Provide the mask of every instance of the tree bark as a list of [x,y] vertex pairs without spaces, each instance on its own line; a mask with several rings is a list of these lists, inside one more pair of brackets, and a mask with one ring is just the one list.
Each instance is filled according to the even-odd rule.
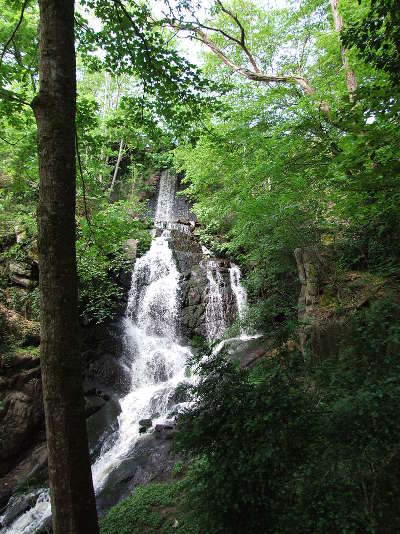
[[110,186],[109,195],[110,198],[114,188],[115,182],[116,179],[118,174],[120,163],[122,158],[123,146],[123,139],[121,138],[117,160],[114,171],[112,181]]
[[32,103],[38,127],[38,151],[40,182],[40,193],[38,210],[40,287],[41,301],[41,362],[49,467],[53,528],[54,534],[95,534],[99,533],[89,457],[82,387],[82,365],[79,347],[77,308],[77,283],[75,241],[75,213],[76,179],[75,156],[76,65],[74,43],[74,0],[40,0],[39,55],[40,91]]
[[[349,94],[351,102],[354,100],[354,94],[357,89],[357,79],[354,70],[350,68],[347,57],[348,50],[340,43],[340,50],[342,62],[345,72],[346,80],[346,84]],[[335,28],[338,34],[340,40],[340,34],[343,28],[343,20],[338,8],[339,0],[331,0],[331,4],[332,12]]]

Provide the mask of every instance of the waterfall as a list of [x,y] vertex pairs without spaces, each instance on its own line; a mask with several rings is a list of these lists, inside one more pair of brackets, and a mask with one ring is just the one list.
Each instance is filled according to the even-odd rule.
[[[179,307],[178,303],[179,275],[169,243],[169,229],[164,229],[161,236],[154,239],[148,252],[136,261],[133,272],[131,287],[127,309],[123,322],[125,343],[124,357],[128,366],[131,382],[129,393],[120,400],[121,412],[118,419],[118,429],[113,439],[105,442],[99,458],[92,466],[92,473],[96,496],[107,485],[107,481],[114,471],[132,452],[140,438],[139,423],[140,419],[153,418],[153,425],[167,420],[171,407],[169,401],[177,386],[185,380],[185,372],[186,362],[191,353],[190,349],[179,344]],[[51,514],[49,491],[44,488],[33,507],[2,529],[0,534],[31,534],[50,522]],[[175,189],[175,179],[166,171],[161,177],[156,213],[156,221],[160,227],[167,226],[173,215],[173,205]]]
[[231,288],[235,297],[239,318],[243,319],[246,306],[247,302],[247,294],[244,288],[241,283],[241,273],[240,268],[236,265],[232,264],[229,271],[230,277]]
[[[170,414],[180,408],[174,396],[178,385],[188,380],[185,376],[186,363],[191,354],[190,348],[180,343],[180,298],[182,277],[178,271],[172,248],[172,233],[190,233],[188,226],[177,221],[174,205],[176,178],[165,170],[161,175],[155,217],[158,237],[153,238],[149,251],[135,261],[127,307],[123,321],[124,343],[123,360],[130,379],[129,392],[119,400],[121,409],[117,427],[104,442],[98,458],[92,466],[93,483],[98,501],[111,485],[113,477],[134,454],[142,439],[139,430],[139,420],[151,419],[154,426],[169,420]],[[208,286],[204,291],[205,299],[205,330],[209,342],[221,338],[231,319],[228,309],[230,301],[229,282],[235,299],[238,312],[241,318],[246,302],[246,293],[240,282],[240,269],[234,265],[227,271],[218,260],[211,258],[211,253],[203,246],[203,259],[200,265],[205,272]],[[49,489],[37,490],[36,504],[25,512],[9,521],[6,517],[7,511],[0,519],[0,524],[7,522],[7,526],[0,528],[0,534],[31,534],[50,524],[51,513]]]
[[223,297],[223,281],[218,262],[214,260],[208,260],[207,263],[206,272],[209,286],[208,289],[208,298],[206,308],[206,324],[207,340],[210,342],[215,340],[221,337],[226,328]]
[[168,229],[161,236],[153,240],[150,250],[136,262],[132,278],[132,283],[126,315],[124,319],[125,341],[126,352],[130,357],[131,390],[121,401],[121,413],[119,417],[119,433],[117,439],[109,450],[103,452],[98,461],[92,466],[93,480],[97,492],[104,486],[110,473],[132,450],[139,437],[139,419],[152,418],[155,423],[167,420],[168,410],[168,402],[177,385],[185,380],[185,363],[191,353],[189,348],[180,345],[178,339],[178,291],[179,276],[168,242]]
[[176,176],[168,171],[170,170],[166,170],[161,173],[160,180],[158,198],[155,216],[155,220],[156,224],[159,223],[172,221],[174,209],[176,182]]

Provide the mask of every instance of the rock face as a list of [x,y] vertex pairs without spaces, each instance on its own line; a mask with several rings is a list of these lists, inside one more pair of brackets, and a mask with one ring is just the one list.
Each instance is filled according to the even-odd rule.
[[300,325],[300,348],[303,353],[307,353],[315,359],[327,358],[336,356],[340,346],[350,334],[350,330],[347,319],[348,315],[363,307],[368,306],[370,301],[379,298],[380,292],[383,291],[382,280],[370,273],[365,273],[354,271],[342,272],[339,280],[333,275],[332,264],[332,252],[328,247],[319,250],[309,247],[301,249],[296,249],[295,254],[301,286],[298,307],[298,314]]
[[324,269],[324,262],[321,255],[316,249],[310,248],[297,248],[294,253],[296,260],[301,288],[298,304],[298,313],[300,321],[306,321],[314,306],[318,303],[321,290],[326,269]]
[[[37,356],[23,353],[4,354],[0,359],[1,380],[0,400],[1,404],[0,417],[0,477],[4,477],[10,470],[21,462],[25,463],[20,470],[24,472],[32,470],[32,465],[26,467],[26,460],[24,453],[31,447],[34,442],[43,439],[44,420],[43,416],[42,393],[39,360]],[[0,478],[0,503],[11,494],[14,489],[13,480],[20,482],[20,477],[16,472],[11,481]]]
[[135,487],[151,482],[158,482],[168,479],[176,462],[179,458],[171,452],[171,437],[165,432],[159,432],[146,433],[139,439],[131,456],[127,458],[115,469],[111,473],[104,488],[97,494],[97,502],[98,512],[100,517],[104,516],[108,509],[124,498],[131,494]]
[[181,276],[180,287],[181,315],[181,328],[183,336],[189,340],[196,336],[207,337],[207,328],[206,311],[210,296],[208,272],[210,262],[217,266],[220,277],[219,281],[224,318],[227,326],[233,323],[237,310],[231,287],[229,270],[230,264],[224,259],[216,258],[205,255],[199,241],[193,233],[196,225],[185,224],[181,222],[176,224],[176,228],[171,230],[171,246],[177,266]]
[[[40,364],[38,353],[17,352],[0,356],[0,503],[4,503],[16,489],[36,473],[44,470],[43,475],[44,481],[47,477],[46,472],[47,455],[45,441]],[[94,457],[98,452],[105,432],[111,429],[120,412],[119,402],[114,398],[118,394],[123,394],[129,387],[129,379],[120,360],[122,342],[119,322],[83,329],[83,358],[85,362],[84,388],[89,434]]]

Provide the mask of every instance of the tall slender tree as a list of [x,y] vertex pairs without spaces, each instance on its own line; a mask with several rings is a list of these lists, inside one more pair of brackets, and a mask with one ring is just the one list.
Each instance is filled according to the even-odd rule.
[[77,309],[77,283],[75,245],[75,202],[76,170],[75,165],[76,61],[74,43],[74,0],[40,0],[39,55],[40,90],[32,104],[38,126],[38,149],[40,184],[40,196],[38,209],[41,312],[41,361],[49,463],[49,473],[54,533],[92,534],[98,532],[98,526],[93,486],[91,477],[81,378],[82,374],[78,332]]

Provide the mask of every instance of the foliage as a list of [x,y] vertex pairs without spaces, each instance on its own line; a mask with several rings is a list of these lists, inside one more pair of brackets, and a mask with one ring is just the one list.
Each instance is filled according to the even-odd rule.
[[[330,5],[309,1],[281,10],[266,12],[245,2],[232,2],[231,7],[242,14],[249,45],[266,71],[271,62],[280,63],[282,73],[293,68],[296,57],[294,42],[304,51],[304,74],[314,90],[313,96],[303,95],[294,87],[252,85],[239,79],[223,98],[224,110],[217,118],[210,115],[207,125],[195,143],[181,143],[174,151],[176,168],[185,173],[188,193],[194,201],[194,209],[204,227],[198,234],[210,247],[231,257],[247,271],[245,282],[254,308],[250,316],[258,329],[269,330],[276,316],[292,322],[296,313],[296,301],[299,290],[293,252],[296,247],[333,245],[341,266],[390,273],[398,267],[400,234],[399,219],[399,93],[386,74],[365,63],[352,52],[348,57],[360,87],[350,102],[345,87],[345,79],[341,63],[338,37],[330,28]],[[213,22],[221,31],[214,34],[214,40],[221,45],[225,38],[222,31],[233,31],[233,20],[218,10]],[[211,55],[207,55],[207,73],[218,78],[227,70]],[[345,16],[356,11],[351,0],[341,3]],[[258,34],[263,36],[262,43],[258,41]]]
[[124,256],[124,246],[127,239],[138,239],[137,251],[139,255],[146,251],[150,243],[150,235],[147,224],[132,217],[132,202],[120,201],[112,204],[105,204],[103,209],[99,209],[89,222],[82,218],[79,227],[79,236],[77,242],[77,257],[80,288],[80,296],[81,314],[86,322],[101,322],[108,318],[113,317],[121,302],[123,294],[123,289],[118,281],[118,277],[124,269],[130,271],[131,267],[130,261]]
[[189,495],[191,504],[204,519],[209,532],[380,532],[389,525],[392,531],[399,529],[400,519],[396,505],[398,499],[399,451],[400,427],[396,413],[400,395],[399,382],[400,308],[397,298],[388,296],[350,319],[337,353],[318,361],[311,354],[305,364],[302,356],[294,352],[275,355],[252,370],[242,370],[220,357],[203,358],[200,368],[200,381],[194,389],[194,405],[179,420],[178,448],[199,457]]
[[349,13],[350,18],[344,31],[342,37],[344,44],[349,47],[356,46],[358,50],[358,54],[367,62],[372,62],[377,68],[387,71],[396,85],[400,80],[400,13],[397,0],[360,0],[360,3],[363,8],[361,17],[360,13],[352,14]]
[[170,534],[174,533],[189,534],[199,534],[201,529],[193,514],[183,506],[184,492],[190,482],[190,478],[186,479],[156,484],[152,483],[136,488],[132,496],[124,500],[110,510],[106,516],[100,523],[100,534],[114,534],[118,532],[122,534],[132,534],[144,532]]
[[263,532],[277,524],[282,511],[283,500],[290,507],[293,501],[289,487],[290,475],[304,459],[305,445],[309,435],[313,409],[310,401],[297,386],[289,370],[293,363],[287,362],[289,369],[283,363],[274,365],[269,376],[253,384],[250,375],[219,356],[210,358],[200,366],[200,382],[195,389],[195,406],[180,418],[181,431],[177,441],[179,447],[204,458],[198,473],[193,493],[203,512],[208,511],[211,531],[250,532]]

